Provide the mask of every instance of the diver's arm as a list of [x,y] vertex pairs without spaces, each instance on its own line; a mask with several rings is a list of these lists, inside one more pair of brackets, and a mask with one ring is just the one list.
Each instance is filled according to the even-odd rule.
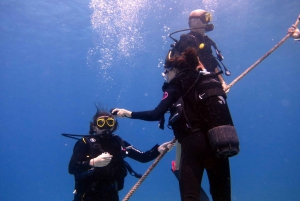
[[124,143],[126,147],[127,156],[137,161],[144,163],[148,162],[156,158],[160,153],[158,150],[159,145],[157,144],[149,150],[145,152],[143,152],[134,147],[127,142],[125,140]]
[[89,164],[90,159],[86,159],[86,155],[88,148],[84,142],[83,140],[79,140],[75,145],[74,147],[72,156],[69,163],[68,170],[70,174],[75,174],[80,173],[87,170],[91,168],[91,167]]
[[[218,74],[218,78],[221,84],[224,85],[222,84],[226,82],[225,81],[222,76],[221,74]],[[215,73],[218,73],[220,72],[218,68],[216,66],[215,71]]]
[[145,111],[137,112],[132,112],[131,114],[131,118],[134,119],[138,119],[148,121],[157,121],[161,119],[161,118],[167,111],[172,105],[175,101],[176,102],[179,97],[179,93],[174,89],[167,89],[164,93],[163,98],[158,105],[154,110]]
[[[218,74],[218,77],[217,75],[218,79],[222,85],[223,90],[225,90],[227,87],[227,85],[224,79],[221,74]],[[218,73],[219,71],[219,70],[216,66],[215,71],[215,73]],[[227,91],[224,92],[228,93],[229,92],[229,88]]]
[[173,141],[166,142],[160,145],[160,146],[156,144],[156,145],[149,150],[145,152],[143,152],[137,149],[128,143],[129,142],[124,141],[124,143],[126,147],[127,155],[131,158],[140,162],[145,163],[150,161],[154,159],[161,153],[162,153],[167,150],[170,151],[174,146],[176,144],[171,142]]
[[112,109],[111,114],[116,115],[120,117],[128,117],[134,119],[138,119],[148,121],[156,121],[160,120],[162,116],[166,113],[173,103],[177,101],[177,100],[180,96],[177,90],[170,88],[166,89],[164,93],[163,98],[158,105],[154,110],[143,111],[139,112],[133,112],[125,109],[117,108]]

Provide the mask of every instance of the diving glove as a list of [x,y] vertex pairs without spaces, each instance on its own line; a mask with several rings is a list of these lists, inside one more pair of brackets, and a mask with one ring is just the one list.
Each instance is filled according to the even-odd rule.
[[166,142],[162,144],[158,147],[158,151],[161,153],[165,151],[165,149],[169,148],[168,149],[169,152],[173,147],[174,147],[175,143],[171,143],[171,140],[170,142]]
[[[222,87],[226,94],[231,90],[229,89],[228,86],[224,80],[222,83]],[[228,89],[227,90],[227,88],[228,88]]]
[[111,114],[116,115],[118,115],[120,117],[131,117],[131,113],[133,112],[130,111],[125,109],[115,108],[111,111]]
[[110,162],[113,156],[106,152],[104,153],[103,153],[95,158],[91,159],[89,164],[94,167],[102,167],[107,166]]
[[[294,25],[293,25],[288,29],[288,33],[292,34],[290,36],[296,39],[299,38],[300,38],[300,32],[298,28]],[[299,17],[300,19],[300,14]]]

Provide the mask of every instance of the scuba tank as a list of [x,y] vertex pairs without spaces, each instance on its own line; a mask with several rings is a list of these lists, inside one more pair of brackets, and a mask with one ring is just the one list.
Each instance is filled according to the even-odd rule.
[[234,156],[238,154],[240,150],[239,145],[239,141],[237,133],[232,120],[228,105],[226,99],[226,94],[223,89],[220,83],[215,81],[211,77],[207,77],[207,75],[202,75],[196,89],[195,93],[198,111],[200,117],[200,121],[204,121],[206,127],[205,130],[210,144],[217,157],[221,157],[221,158]]
[[[182,131],[179,132],[187,133],[185,132],[191,133],[199,130],[206,134],[210,145],[217,157],[222,158],[231,157],[237,155],[240,149],[238,136],[232,120],[228,105],[226,99],[226,94],[223,89],[221,84],[214,79],[216,73],[209,73],[200,71],[199,75],[195,81],[182,97],[180,97],[176,103],[174,103],[170,109],[170,115],[168,127],[173,129],[176,138],[178,129]],[[193,103],[196,107],[196,109],[192,110],[184,104],[184,98],[188,93],[193,93]],[[196,114],[192,119],[189,114]]]

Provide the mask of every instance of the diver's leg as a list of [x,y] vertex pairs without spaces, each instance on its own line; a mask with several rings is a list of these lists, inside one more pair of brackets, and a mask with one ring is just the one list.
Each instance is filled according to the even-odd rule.
[[230,171],[229,162],[228,158],[220,158],[214,157],[214,159],[212,159],[210,164],[208,165],[207,166],[206,170],[207,172],[210,185],[210,192],[214,201],[231,201],[231,192]]
[[199,190],[201,186],[201,182],[204,168],[202,162],[203,160],[201,156],[202,151],[203,147],[201,145],[205,144],[205,136],[199,132],[188,135],[182,141],[182,151],[181,155],[180,174],[180,178],[179,182],[180,186],[181,198],[182,201],[199,201],[200,196],[200,192]]

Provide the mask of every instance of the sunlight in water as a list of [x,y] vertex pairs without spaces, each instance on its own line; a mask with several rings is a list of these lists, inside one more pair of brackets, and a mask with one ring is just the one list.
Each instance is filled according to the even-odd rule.
[[[156,9],[165,8],[164,3],[160,0],[155,0],[151,1],[147,0],[101,0],[91,0],[89,7],[92,11],[91,18],[91,23],[94,39],[93,38],[94,44],[90,49],[87,55],[87,62],[88,66],[97,67],[97,68],[105,71],[105,72],[102,72],[102,77],[106,79],[110,79],[110,77],[105,75],[105,74],[106,70],[112,66],[115,61],[123,61],[134,57],[134,53],[137,51],[141,51],[145,50],[144,43],[145,45],[145,34],[143,29],[144,27],[144,21],[147,17],[149,13]],[[218,4],[218,0],[202,0],[203,8],[212,13],[213,13]],[[166,35],[161,39],[163,40],[162,44],[166,44],[168,40],[166,36],[170,30],[166,25],[162,25],[166,33]],[[160,60],[158,66],[162,64]],[[172,5],[177,3],[175,1]]]
[[99,56],[100,60],[98,62],[103,70],[109,67],[114,59],[119,59],[125,57],[130,57],[133,50],[142,49],[143,39],[143,34],[139,31],[143,25],[143,18],[148,8],[147,4],[148,4],[147,0],[117,0],[113,1],[107,0],[92,0],[89,6],[92,11],[91,22],[95,37],[94,41],[96,45],[89,51],[88,60],[94,55]]
[[204,9],[209,12],[213,14],[217,8],[218,4],[218,0],[202,0],[203,6],[204,4]]

